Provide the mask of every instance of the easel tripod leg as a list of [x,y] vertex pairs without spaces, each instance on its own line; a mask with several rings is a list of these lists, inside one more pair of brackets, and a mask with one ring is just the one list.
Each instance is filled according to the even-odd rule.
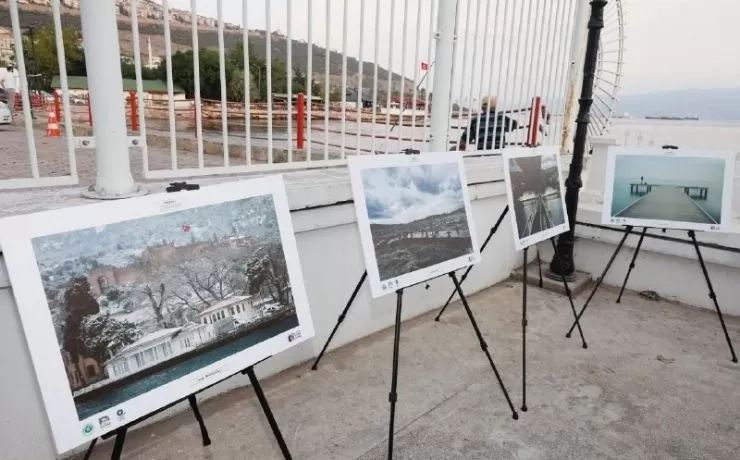
[[387,460],[391,460],[393,456],[394,424],[395,420],[395,407],[397,399],[397,384],[399,360],[399,350],[401,323],[402,303],[403,289],[397,291],[397,302],[395,324],[393,352],[392,376],[391,381],[391,389],[389,393],[390,411],[389,427],[388,450]]
[[[580,336],[582,340],[582,345],[583,349],[588,348],[584,336],[578,317],[573,300],[572,293],[569,287],[566,276],[562,275],[561,278],[563,282],[565,293],[568,298],[571,309],[575,319],[576,325],[578,329]],[[560,258],[554,238],[550,239],[553,248],[554,254],[555,259],[559,261]]]
[[360,279],[356,285],[345,307],[339,316],[337,322],[319,354],[311,368],[313,370],[317,370],[318,365],[329,345],[336,333],[340,325],[344,320],[359,291],[367,276],[367,271],[364,271]]
[[464,307],[473,327],[479,341],[481,348],[488,360],[496,377],[512,413],[512,417],[516,420],[518,419],[518,415],[510,398],[507,390],[496,367],[492,357],[488,350],[488,346],[479,328],[462,290],[459,282],[454,272],[449,274],[453,280],[457,292],[460,297]]
[[605,277],[624,244],[624,243],[633,230],[633,226],[627,226],[623,235],[613,254],[612,255],[602,273],[599,277],[596,284],[592,290],[584,305],[578,314],[574,323],[566,334],[566,337],[570,337],[574,328],[575,328],[596,292],[602,283]]
[[92,453],[97,443],[98,439],[99,438],[94,438],[91,442],[83,458],[83,460],[89,460]]
[[[527,272],[527,265],[528,261],[527,258],[528,248],[523,248],[523,272],[522,295],[522,405],[521,409],[523,412],[527,412],[526,399],[526,338],[527,316],[527,287],[528,283]],[[539,256],[539,251],[536,252]]]
[[245,370],[248,377],[270,426],[285,460],[292,460],[292,457],[282,435],[279,427],[275,419],[268,402],[264,394],[260,384],[254,372],[254,368],[250,366]]
[[201,433],[203,445],[207,446],[211,445],[211,440],[198,406],[197,401],[195,394],[188,395],[188,400],[191,408],[198,423]]
[[621,303],[621,298],[622,296],[629,278],[632,271],[635,267],[635,263],[642,244],[647,231],[648,227],[644,227],[642,231],[632,259],[620,290],[616,303]]
[[111,455],[111,460],[120,460],[123,449],[127,432],[127,427],[125,426],[118,430],[115,438],[114,445]]
[[538,268],[538,284],[539,288],[543,288],[543,282],[542,269],[540,253],[539,248],[536,244],[535,246],[536,250],[536,257]]
[[737,364],[738,359],[724,321],[723,315],[720,308],[703,258],[694,231],[689,231],[688,233],[694,245],[701,268],[709,290],[709,296],[712,300],[714,304],[716,312],[720,321],[723,331],[731,353],[731,360]]
[[[502,212],[498,218],[495,224],[491,229],[487,237],[481,246],[479,252],[482,253],[485,249],[492,238],[497,231],[509,210],[508,204]],[[435,317],[435,321],[439,321],[442,315],[446,309],[456,293],[454,288],[437,316]],[[471,264],[466,270],[460,279],[460,283],[463,283],[466,279],[471,270],[472,270],[473,266]]]

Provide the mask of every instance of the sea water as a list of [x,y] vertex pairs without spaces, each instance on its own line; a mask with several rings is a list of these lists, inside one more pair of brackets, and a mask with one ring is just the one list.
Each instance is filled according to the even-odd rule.
[[670,187],[708,187],[708,194],[706,199],[695,199],[695,203],[699,206],[717,222],[721,222],[721,212],[725,164],[724,160],[715,158],[676,157],[632,155],[618,155],[615,162],[615,170],[612,205],[612,215],[616,215],[632,203],[640,199],[642,195],[632,194],[630,185],[642,183]]

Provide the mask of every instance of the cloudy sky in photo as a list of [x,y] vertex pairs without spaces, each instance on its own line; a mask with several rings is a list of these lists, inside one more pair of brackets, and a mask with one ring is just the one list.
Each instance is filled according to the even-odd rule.
[[448,213],[464,207],[464,202],[457,162],[431,165],[417,165],[364,169],[361,173],[369,221],[377,224],[400,224],[407,223],[433,215]]
[[[506,1],[460,0],[458,14],[458,42],[452,88],[454,102],[478,102],[483,94],[498,93],[503,105],[516,105],[530,101],[532,95],[537,94],[548,100],[562,100],[566,84],[576,0],[510,0]],[[740,16],[740,1],[736,0],[624,0],[626,48],[622,82],[623,94],[691,88],[740,87],[740,59],[734,59],[740,39],[740,29],[735,23]],[[432,11],[433,0],[246,0],[249,29],[266,29],[288,35],[288,11],[292,12],[290,34],[293,39],[309,41],[309,5],[311,13],[310,26],[312,43],[341,52],[346,49],[347,55],[378,63],[418,82],[422,78],[421,61],[431,62],[435,60],[433,33],[436,29],[436,11]],[[606,12],[606,27],[602,32],[606,48],[614,48],[617,35],[616,0],[609,0]],[[224,21],[242,25],[242,0],[222,0]],[[217,17],[217,0],[196,0],[198,14]],[[169,7],[190,10],[191,0],[169,0]],[[433,66],[428,77],[430,87],[435,73]],[[349,78],[356,74],[356,69],[348,69]]]

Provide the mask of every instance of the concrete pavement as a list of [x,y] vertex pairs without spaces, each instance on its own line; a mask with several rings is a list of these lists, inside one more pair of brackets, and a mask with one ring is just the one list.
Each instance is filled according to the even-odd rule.
[[[735,459],[740,448],[740,365],[732,363],[715,313],[629,294],[615,305],[616,293],[605,289],[597,294],[582,322],[590,348],[583,350],[577,338],[563,338],[573,318],[565,297],[530,287],[528,342],[528,411],[514,421],[459,302],[451,305],[441,322],[434,322],[434,312],[405,322],[402,329],[396,429],[395,459]],[[295,460],[372,460],[385,458],[386,450],[393,332],[391,328],[327,354],[318,371],[310,371],[310,362],[263,381],[263,387]],[[129,433],[124,450],[125,459],[253,459],[266,460],[282,458],[251,389],[244,387],[200,404],[214,445],[202,448],[197,424],[189,411]],[[470,296],[470,302],[518,411],[521,404],[521,293],[519,284],[507,282]],[[726,318],[732,339],[740,346],[740,318]],[[109,458],[112,442],[98,446],[93,459]]]

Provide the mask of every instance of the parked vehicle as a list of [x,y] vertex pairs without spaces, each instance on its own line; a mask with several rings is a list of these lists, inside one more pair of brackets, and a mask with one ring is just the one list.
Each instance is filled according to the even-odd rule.
[[11,112],[8,106],[4,102],[0,102],[0,126],[6,125],[10,125],[12,123],[12,119]]

